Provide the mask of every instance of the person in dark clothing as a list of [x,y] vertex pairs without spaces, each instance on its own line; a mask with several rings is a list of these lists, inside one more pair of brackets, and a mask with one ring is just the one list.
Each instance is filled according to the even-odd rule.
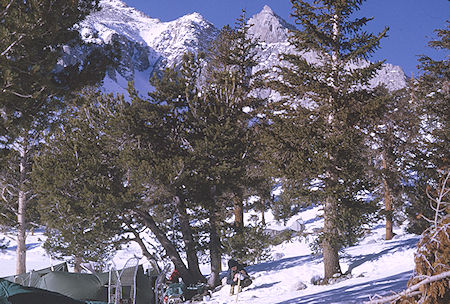
[[231,285],[230,294],[231,295],[235,294],[234,293],[234,286],[239,285],[239,292],[245,287],[249,286],[252,282],[249,275],[248,274],[244,267],[235,260],[231,258],[228,262],[227,280],[227,284]]

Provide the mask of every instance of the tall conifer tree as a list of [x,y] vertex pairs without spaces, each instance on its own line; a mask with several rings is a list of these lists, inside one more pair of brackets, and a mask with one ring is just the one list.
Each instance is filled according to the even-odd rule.
[[[22,166],[32,158],[33,142],[40,142],[30,138],[30,134],[35,134],[46,128],[56,112],[64,107],[64,98],[88,84],[95,84],[103,79],[109,57],[97,49],[90,53],[84,62],[73,65],[57,65],[64,55],[64,47],[78,46],[83,44],[75,25],[81,21],[92,11],[98,8],[98,0],[57,1],[43,0],[27,1],[0,1],[0,145],[0,149],[13,149],[21,144],[21,158],[18,164],[22,177],[17,179],[21,183],[16,185],[18,201],[17,214],[18,240],[17,254],[18,260],[16,273],[25,273],[25,232],[28,226],[26,215],[28,193],[26,187],[29,166]],[[2,188],[6,185],[2,182]]]
[[447,56],[440,60],[424,55],[419,58],[419,67],[422,73],[414,87],[415,99],[419,106],[422,122],[421,139],[412,162],[413,170],[418,174],[414,182],[416,193],[411,207],[408,212],[409,222],[408,231],[420,234],[431,225],[425,218],[431,219],[435,213],[430,207],[428,193],[433,193],[442,178],[445,177],[450,167],[450,159],[449,155],[450,147],[450,129],[449,125],[450,117],[450,60],[448,54],[450,47],[450,22],[446,21],[446,27],[436,30],[437,38],[429,42],[430,47],[446,52]]
[[40,151],[35,161],[33,171],[33,185],[36,191],[39,208],[42,220],[46,227],[47,238],[44,247],[54,257],[71,256],[75,265],[75,269],[80,270],[79,266],[80,261],[91,261],[104,262],[114,252],[123,231],[122,227],[126,198],[126,189],[123,183],[124,174],[120,167],[116,165],[119,151],[108,147],[108,135],[105,114],[95,101],[100,102],[101,98],[97,94],[84,97],[93,105],[87,105],[80,108],[72,108],[64,114],[63,124],[45,138],[45,145]]
[[[358,228],[367,218],[370,205],[360,196],[370,188],[364,172],[368,162],[364,136],[361,127],[366,100],[371,96],[367,86],[368,82],[381,66],[382,62],[370,63],[357,67],[351,65],[365,59],[378,48],[380,39],[385,36],[387,29],[376,35],[365,33],[362,29],[370,19],[362,18],[352,20],[351,15],[360,8],[363,0],[323,0],[311,1],[291,0],[293,7],[293,15],[301,29],[293,32],[290,41],[295,47],[299,54],[283,54],[282,59],[288,64],[278,68],[280,80],[271,82],[273,86],[283,97],[281,101],[269,104],[269,117],[271,121],[268,140],[270,155],[280,175],[287,184],[286,190],[291,192],[291,197],[313,203],[323,204],[324,227],[320,239],[320,243],[323,254],[325,282],[334,275],[341,272],[338,253],[341,247],[354,238]],[[321,63],[308,63],[300,54],[307,51],[313,51],[318,57]]]

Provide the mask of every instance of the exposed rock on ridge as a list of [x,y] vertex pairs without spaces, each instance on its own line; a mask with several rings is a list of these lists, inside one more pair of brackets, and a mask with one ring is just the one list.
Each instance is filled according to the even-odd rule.
[[248,24],[252,25],[249,30],[249,34],[258,39],[266,43],[287,42],[289,35],[289,30],[295,30],[294,26],[288,23],[283,19],[274,13],[273,11],[269,6],[265,5],[262,11],[252,17],[248,20]]
[[[129,7],[121,0],[102,0],[100,3],[102,10],[89,15],[85,21],[80,25],[79,30],[84,40],[98,45],[115,44],[118,48],[121,58],[117,67],[109,69],[104,85],[104,91],[125,92],[128,81],[134,80],[138,91],[145,92],[149,90],[148,79],[153,72],[160,70],[167,66],[178,66],[184,53],[188,51],[192,52],[205,51],[217,36],[219,31],[198,13],[189,14],[169,22],[162,22],[158,19],[149,17],[136,9]],[[278,55],[295,51],[288,41],[290,30],[295,30],[295,27],[276,15],[270,7],[266,5],[259,13],[250,18],[248,22],[251,26],[249,30],[250,35],[259,39],[262,45],[258,55],[259,64],[254,70],[269,69],[280,63]],[[404,75],[400,67],[385,64],[383,68],[371,82],[373,86],[383,83],[392,90],[404,87],[406,83]],[[318,57],[314,53],[310,52],[302,55],[310,62],[318,62]]]

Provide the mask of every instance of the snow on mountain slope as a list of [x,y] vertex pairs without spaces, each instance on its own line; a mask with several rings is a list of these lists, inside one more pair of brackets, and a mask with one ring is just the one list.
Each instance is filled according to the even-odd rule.
[[[187,52],[197,52],[207,50],[211,43],[217,36],[219,31],[213,24],[206,20],[198,13],[189,14],[169,22],[162,22],[158,19],[150,17],[118,0],[102,0],[100,4],[102,8],[99,12],[92,13],[79,25],[79,30],[84,40],[99,45],[111,44],[116,46],[121,57],[118,67],[108,69],[108,73],[103,86],[105,92],[112,92],[125,93],[129,81],[134,80],[138,90],[143,93],[147,92],[151,89],[148,84],[149,76],[155,71],[159,71],[168,66],[176,66],[180,64],[182,56]],[[280,63],[278,54],[293,52],[293,47],[288,44],[289,30],[296,29],[280,17],[267,5],[259,13],[251,17],[248,21],[251,26],[249,34],[260,39],[262,46],[258,54],[259,64],[255,69],[271,68]],[[386,64],[372,81],[370,85],[385,84],[392,90],[404,87],[406,83],[404,74],[400,67]],[[318,62],[318,57],[311,53],[304,54],[310,62]]]
[[[279,56],[284,53],[294,53],[296,52],[293,46],[289,44],[290,30],[295,30],[294,26],[288,23],[276,14],[271,8],[266,5],[261,12],[255,15],[248,20],[248,24],[250,25],[249,34],[262,42],[262,47],[258,54],[259,61],[259,65],[255,67],[255,71],[265,69],[269,70],[280,63]],[[395,90],[400,89],[406,86],[406,78],[401,68],[390,64],[386,63],[378,72],[369,84],[372,88],[383,83],[389,90]],[[319,64],[320,60],[318,56],[312,52],[308,52],[301,55],[309,62]],[[360,63],[356,63],[348,68],[362,67],[368,64],[362,60]]]
[[[311,283],[311,278],[323,276],[323,265],[321,256],[312,256],[309,243],[313,240],[297,237],[272,248],[272,260],[247,267],[249,274],[254,277],[253,284],[245,289],[239,294],[238,303],[267,304],[289,304],[300,303],[304,304],[359,303],[369,300],[369,296],[380,295],[386,295],[404,290],[409,279],[412,275],[414,268],[414,254],[419,237],[411,234],[406,234],[401,227],[395,227],[394,231],[396,235],[393,240],[384,241],[384,223],[379,223],[359,245],[347,248],[342,252],[340,261],[343,272],[350,270],[352,276],[348,279],[326,286],[319,286]],[[310,232],[322,226],[322,219],[317,217],[321,212],[318,207],[313,207],[304,210],[290,220],[285,225],[275,222],[270,212],[265,213],[269,228],[275,230],[281,230],[294,227],[299,222],[303,225],[306,232]],[[41,246],[44,239],[42,231],[38,230],[34,236],[29,235],[27,239],[27,270],[48,267],[52,262]],[[0,277],[14,274],[15,262],[15,243],[9,234],[10,244],[6,250],[0,251]],[[141,256],[139,247],[135,243],[130,243],[117,253],[113,260],[117,267],[122,267],[130,257]],[[236,303],[236,296],[229,296],[229,286],[224,284],[214,293],[207,303],[215,304]],[[205,276],[209,274],[209,264],[205,264],[200,267]],[[223,270],[227,269],[227,260],[223,259]],[[146,265],[144,258],[140,261]],[[246,214],[247,220],[251,214]],[[4,236],[0,232],[0,239]]]
[[120,61],[118,67],[110,68],[104,85],[105,91],[123,93],[126,89],[129,81],[134,80],[138,89],[142,92],[149,91],[148,80],[153,71],[160,70],[165,67],[179,64],[183,55],[187,52],[197,52],[206,49],[217,34],[218,30],[198,13],[190,14],[169,22],[162,22],[158,19],[152,18],[137,10],[128,6],[120,0],[102,0],[100,4],[101,10],[90,15],[80,24],[79,31],[85,41],[99,45],[111,44],[116,46],[120,56]]

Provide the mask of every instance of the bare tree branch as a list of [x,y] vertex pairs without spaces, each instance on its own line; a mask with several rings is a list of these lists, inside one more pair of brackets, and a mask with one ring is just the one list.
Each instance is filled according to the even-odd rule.
[[2,17],[6,16],[7,13],[9,9],[14,1],[15,0],[10,0],[10,1],[5,8],[0,14],[0,18],[4,18]]
[[25,36],[25,34],[21,34],[18,38],[7,47],[0,55],[1,56],[5,56],[12,48],[13,47],[22,40]]
[[450,271],[446,271],[441,273],[437,275],[431,276],[424,280],[410,287],[404,291],[400,293],[390,296],[364,302],[366,304],[379,304],[388,303],[399,299],[404,296],[407,297],[412,297],[421,294],[421,292],[416,291],[423,285],[444,279],[450,277]]

